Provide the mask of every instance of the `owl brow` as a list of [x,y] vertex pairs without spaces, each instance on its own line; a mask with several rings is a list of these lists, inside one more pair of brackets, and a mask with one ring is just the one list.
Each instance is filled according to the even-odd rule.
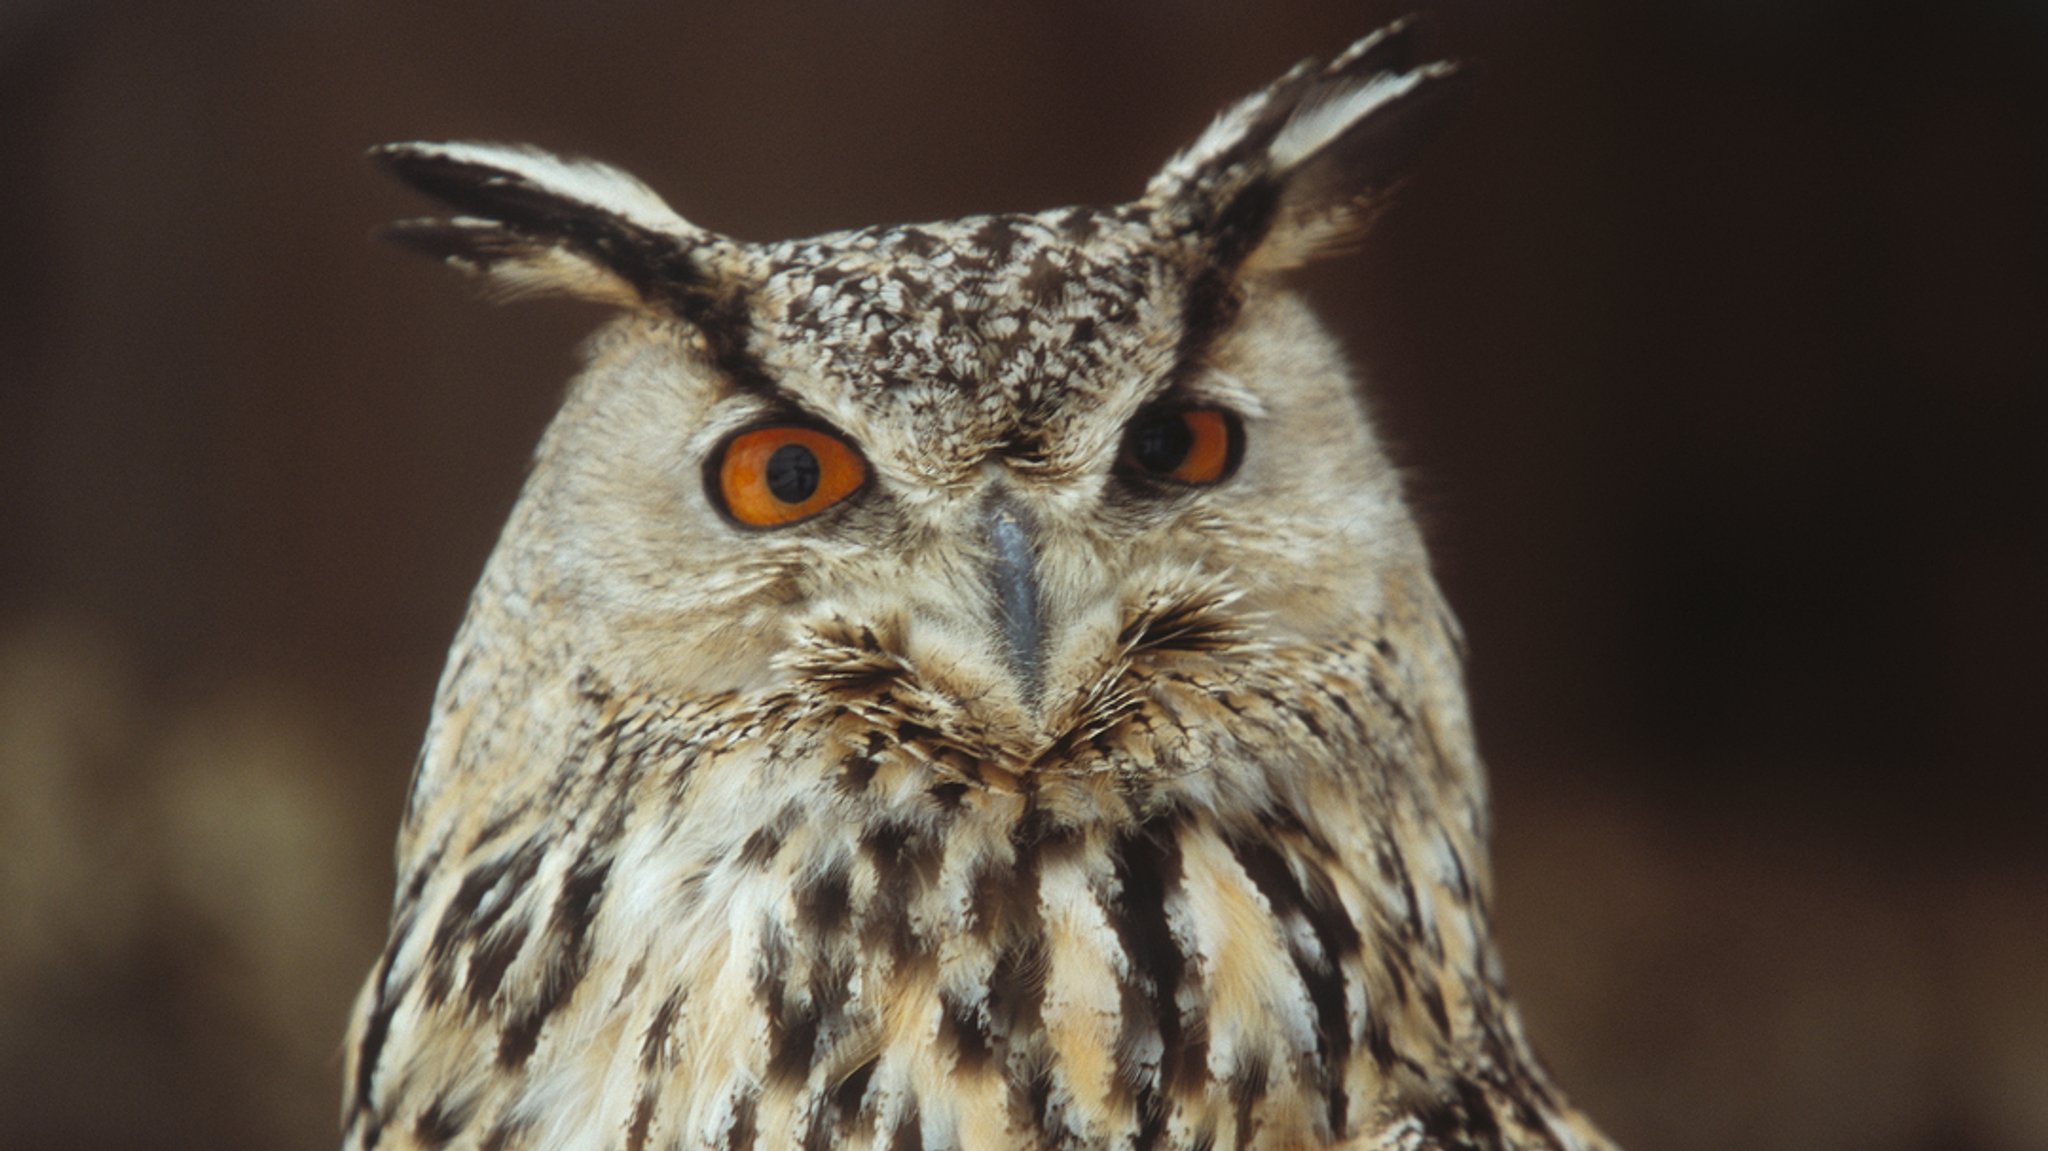
[[642,229],[614,216],[609,218],[618,228],[618,242],[603,249],[612,269],[628,280],[643,297],[696,329],[704,340],[709,359],[714,368],[740,390],[794,403],[751,348],[755,327],[751,306],[752,289],[746,284],[718,280],[675,238]]
[[746,429],[773,425],[811,428],[854,443],[859,450],[866,451],[856,438],[841,429],[838,424],[810,407],[765,373],[757,383],[752,385],[736,381],[736,388],[720,406],[732,405],[717,421],[720,430],[714,439],[721,442]]
[[1231,276],[1206,269],[1189,286],[1188,298],[1183,304],[1180,336],[1176,346],[1174,363],[1168,377],[1172,381],[1164,391],[1170,393],[1180,389],[1205,366],[1210,349],[1234,320],[1242,302],[1241,293]]
[[751,347],[754,325],[749,303],[750,290],[734,285],[722,294],[680,291],[659,300],[672,313],[695,328],[704,338],[710,361],[716,369],[741,390],[785,400],[789,399]]
[[1233,375],[1222,374],[1209,370],[1205,361],[1197,359],[1183,373],[1178,371],[1144,398],[1137,411],[1204,408],[1221,406],[1241,415],[1263,415],[1263,408],[1247,390],[1242,380]]

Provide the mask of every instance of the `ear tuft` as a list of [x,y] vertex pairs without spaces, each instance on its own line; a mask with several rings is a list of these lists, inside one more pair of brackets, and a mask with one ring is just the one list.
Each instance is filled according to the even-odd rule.
[[1362,233],[1398,182],[1439,105],[1459,86],[1450,82],[1459,69],[1449,62],[1412,65],[1413,23],[1405,19],[1361,39],[1325,66],[1308,61],[1223,113],[1197,141],[1167,164],[1149,185],[1143,199],[1167,231],[1202,244],[1203,254],[1225,274],[1291,268],[1342,246]]
[[373,148],[371,158],[417,189],[463,214],[447,219],[412,219],[392,224],[383,235],[402,245],[483,277],[505,295],[565,294],[623,305],[674,303],[678,294],[702,293],[715,258],[732,244],[684,220],[644,184],[615,168],[589,161],[565,159],[528,147],[471,143],[400,143]]
[[378,231],[381,238],[486,280],[488,294],[503,301],[542,295],[565,295],[630,307],[641,299],[620,276],[558,244],[544,243],[495,221],[471,217],[421,218],[397,221]]

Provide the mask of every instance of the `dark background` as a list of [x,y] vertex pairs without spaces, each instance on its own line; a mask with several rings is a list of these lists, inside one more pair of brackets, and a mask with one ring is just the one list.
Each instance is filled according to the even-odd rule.
[[[1629,1147],[1991,1151],[2048,1146],[2048,784],[2040,737],[2048,615],[2048,6],[2017,0],[1911,4],[1807,0],[1472,0],[1435,6],[1431,43],[1478,66],[1482,80],[1364,251],[1311,274],[1321,306],[1363,363],[1471,637],[1476,708],[1498,788],[1499,929],[1533,1031],[1567,1087]],[[377,222],[423,209],[359,159],[371,143],[422,137],[526,140],[622,163],[704,225],[748,237],[1127,197],[1216,111],[1305,55],[1331,53],[1399,8],[1349,3],[743,4],[478,2],[0,0],[0,1144],[27,1149],[332,1147],[346,1003],[378,947],[399,801],[446,641],[595,311],[578,305],[482,306],[452,275],[367,240]]]

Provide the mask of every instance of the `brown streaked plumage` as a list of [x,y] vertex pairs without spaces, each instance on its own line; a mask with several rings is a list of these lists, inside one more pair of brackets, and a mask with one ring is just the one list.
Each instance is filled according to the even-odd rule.
[[[516,291],[565,291],[618,306],[541,449],[450,655],[406,814],[390,942],[359,999],[344,1104],[348,1148],[1028,1149],[1607,1148],[1550,1084],[1523,1036],[1489,936],[1485,787],[1465,714],[1458,636],[1347,369],[1284,273],[1351,236],[1380,204],[1452,68],[1410,65],[1399,26],[1321,66],[1304,65],[1228,112],[1131,203],[747,244],[696,228],[623,173],[514,147],[406,144],[376,156],[459,215],[397,225],[396,238]],[[753,481],[796,513],[752,527],[720,464],[738,434],[800,426]],[[819,508],[815,444],[831,443],[847,495]]]

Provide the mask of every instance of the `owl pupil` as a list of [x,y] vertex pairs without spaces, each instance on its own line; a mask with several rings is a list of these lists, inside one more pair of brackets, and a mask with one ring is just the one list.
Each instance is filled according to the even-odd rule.
[[766,483],[771,493],[785,504],[799,504],[810,498],[817,490],[821,476],[820,464],[816,456],[808,447],[795,443],[783,445],[771,454],[766,466]]
[[1134,428],[1130,446],[1131,456],[1139,466],[1150,472],[1161,474],[1172,473],[1184,462],[1193,444],[1193,434],[1183,419],[1169,416],[1150,419]]

